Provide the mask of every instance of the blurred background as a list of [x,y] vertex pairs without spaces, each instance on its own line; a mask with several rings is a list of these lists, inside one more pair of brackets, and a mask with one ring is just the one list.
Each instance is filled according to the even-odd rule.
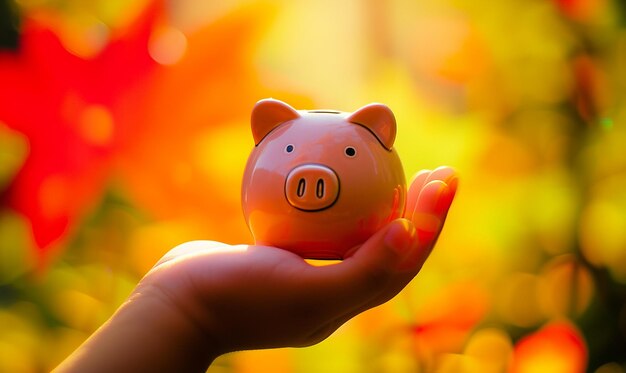
[[350,321],[326,341],[314,347],[236,353],[219,358],[209,372],[626,372],[626,3],[621,0],[456,0],[244,1],[0,0],[0,372],[38,372],[52,369],[113,313],[148,269],[171,247],[192,239],[210,239],[234,244],[251,242],[240,208],[240,179],[253,142],[248,124],[251,108],[260,98],[276,97],[299,109],[325,108],[352,111],[370,102],[385,102],[397,115],[399,135],[396,145],[407,175],[444,164],[455,166],[462,181],[439,244],[419,276],[395,299]]

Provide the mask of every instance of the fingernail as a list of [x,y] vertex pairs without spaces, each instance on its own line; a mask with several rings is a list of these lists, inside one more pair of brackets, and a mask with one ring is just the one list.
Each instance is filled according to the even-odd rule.
[[447,184],[451,194],[453,195],[455,194],[458,187],[459,180],[458,176],[454,175],[453,177],[446,181],[446,185]]
[[442,184],[438,189],[436,195],[436,200],[433,209],[432,213],[436,215],[440,219],[445,216],[452,201],[451,200],[454,196],[450,187],[446,184]]
[[441,183],[436,192],[435,196],[431,205],[424,211],[415,212],[412,218],[415,225],[420,242],[429,242],[436,236],[440,229],[454,195],[445,183]]
[[392,223],[385,235],[384,240],[385,244],[396,252],[401,259],[412,247],[416,236],[416,229],[412,222],[405,219],[399,219]]

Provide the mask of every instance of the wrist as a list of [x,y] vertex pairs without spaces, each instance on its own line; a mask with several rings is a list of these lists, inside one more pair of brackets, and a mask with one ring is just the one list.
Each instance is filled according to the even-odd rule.
[[126,371],[193,371],[204,372],[218,355],[216,347],[205,331],[198,328],[193,321],[157,288],[149,285],[137,288],[129,298],[99,330],[95,333],[58,368],[59,371],[90,371],[95,372]]
[[160,353],[169,354],[171,362],[175,363],[176,371],[193,371],[198,370],[204,372],[212,362],[220,353],[216,342],[205,326],[200,324],[191,312],[182,308],[159,287],[148,285],[136,289],[126,303],[119,311],[123,312],[124,307],[128,308],[128,315],[124,323],[143,323],[142,328],[147,337],[152,337],[158,341],[154,344],[154,353]]

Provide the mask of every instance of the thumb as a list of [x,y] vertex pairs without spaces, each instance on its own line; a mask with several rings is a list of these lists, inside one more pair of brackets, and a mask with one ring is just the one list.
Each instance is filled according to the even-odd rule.
[[[324,300],[338,313],[350,313],[354,310],[361,310],[375,306],[393,297],[414,277],[425,260],[427,255],[419,255],[420,248],[417,238],[417,232],[412,222],[405,219],[398,219],[393,221],[376,233],[357,250],[342,262],[338,264],[315,268],[314,275],[318,281],[319,289],[324,289]],[[405,266],[406,261],[413,264],[409,267]],[[421,256],[419,260],[414,259]]]
[[380,271],[394,273],[392,272],[407,270],[404,265],[405,260],[412,256],[418,249],[418,232],[414,224],[411,220],[401,218],[393,221],[374,235],[359,248],[353,252],[348,254],[348,258],[345,261],[354,268],[355,272],[366,271]]
[[[455,195],[456,185],[452,188],[442,181],[435,180],[426,184],[422,189],[416,203],[411,220],[399,219],[393,221],[376,233],[359,248],[349,253],[344,261],[335,265],[315,268],[311,273],[311,280],[317,285],[309,288],[310,292],[321,296],[315,298],[334,312],[344,313],[341,320],[345,320],[365,310],[383,303],[392,298],[406,286],[420,270],[430,253],[443,226],[447,212]],[[316,293],[314,289],[322,291]]]

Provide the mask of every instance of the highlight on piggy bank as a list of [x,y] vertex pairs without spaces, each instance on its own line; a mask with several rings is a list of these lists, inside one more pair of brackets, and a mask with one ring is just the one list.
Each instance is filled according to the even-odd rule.
[[329,110],[297,110],[285,103],[274,99],[263,99],[256,104],[251,114],[251,129],[255,145],[250,154],[243,177],[242,190],[242,205],[245,218],[256,244],[272,246],[291,251],[305,258],[318,259],[343,259],[349,250],[361,244],[382,227],[403,214],[406,196],[406,184],[403,169],[398,155],[393,146],[396,136],[396,122],[392,111],[384,104],[369,104],[351,113]]

